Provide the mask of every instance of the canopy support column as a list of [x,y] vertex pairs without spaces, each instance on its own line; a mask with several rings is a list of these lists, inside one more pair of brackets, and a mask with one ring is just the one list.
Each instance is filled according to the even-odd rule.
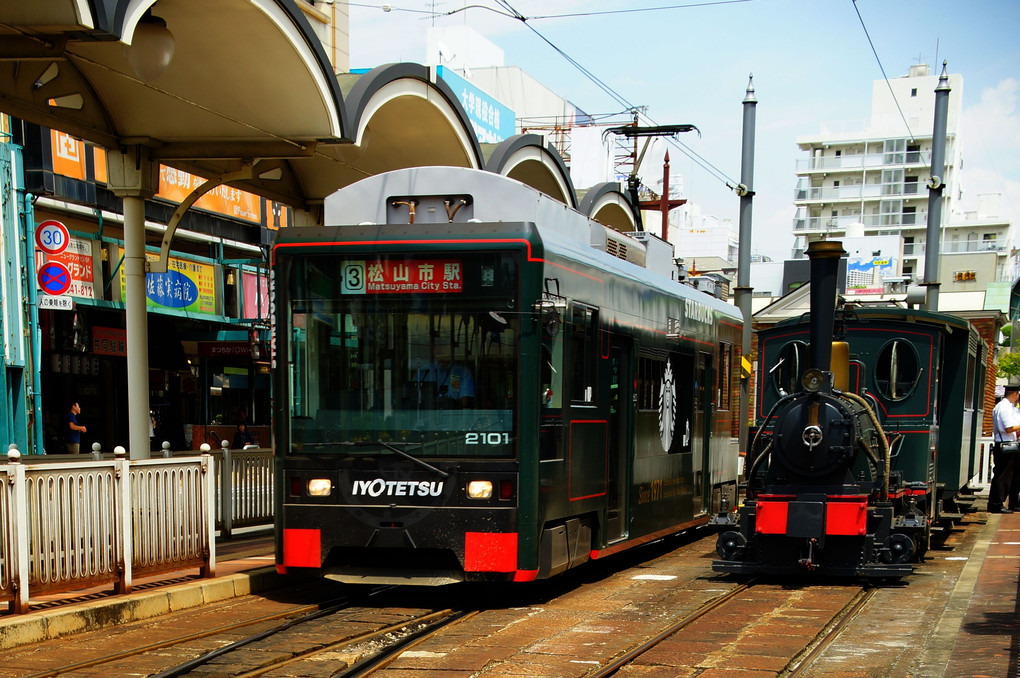
[[142,146],[131,146],[121,153],[111,151],[107,152],[108,185],[115,195],[123,199],[124,230],[124,260],[127,360],[127,396],[129,439],[128,451],[130,459],[145,459],[149,457],[149,401],[145,239],[145,200],[153,196],[158,188],[159,163],[150,159],[148,149]]

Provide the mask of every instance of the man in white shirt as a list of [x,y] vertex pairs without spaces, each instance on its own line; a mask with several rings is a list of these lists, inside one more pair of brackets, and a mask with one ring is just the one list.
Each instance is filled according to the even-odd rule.
[[1020,395],[1020,386],[1006,385],[1004,396],[996,405],[993,411],[993,453],[994,467],[988,502],[988,510],[992,513],[1012,513],[1011,509],[1004,506],[1009,494],[1017,458],[1020,454],[1016,451],[1004,452],[1001,443],[1015,442],[1020,428],[1020,414],[1015,407]]

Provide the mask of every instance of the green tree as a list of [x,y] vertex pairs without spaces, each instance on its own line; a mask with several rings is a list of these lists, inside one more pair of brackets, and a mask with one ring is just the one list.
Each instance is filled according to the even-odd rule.
[[997,367],[997,376],[1002,377],[1015,377],[1020,376],[1020,353],[1012,353],[1002,352],[998,358]]

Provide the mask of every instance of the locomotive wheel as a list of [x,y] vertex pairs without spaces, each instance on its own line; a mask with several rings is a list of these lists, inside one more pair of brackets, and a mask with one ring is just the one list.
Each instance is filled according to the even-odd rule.
[[721,559],[726,560],[741,560],[743,556],[743,551],[746,544],[746,540],[740,532],[734,531],[728,531],[719,535],[717,541],[716,550]]
[[883,545],[884,548],[881,554],[882,561],[888,564],[901,564],[909,562],[914,557],[915,547],[913,542],[907,534],[899,533],[894,533],[887,538]]

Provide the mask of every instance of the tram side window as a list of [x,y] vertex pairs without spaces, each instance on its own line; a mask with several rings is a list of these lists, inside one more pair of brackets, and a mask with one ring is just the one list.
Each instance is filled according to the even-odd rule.
[[720,381],[719,388],[719,394],[717,400],[719,410],[730,410],[731,398],[731,373],[733,348],[731,344],[725,343],[719,343],[719,377]]
[[543,339],[540,370],[541,388],[541,405],[543,409],[558,409],[562,407],[563,377],[563,344],[562,335],[545,332]]
[[570,327],[573,365],[572,375],[573,379],[571,398],[574,403],[593,403],[596,397],[596,367],[599,347],[597,341],[597,311],[591,308],[578,305],[573,308]]
[[638,356],[638,362],[636,379],[637,393],[636,409],[641,410],[658,410],[662,375],[665,369],[665,361],[644,356]]

